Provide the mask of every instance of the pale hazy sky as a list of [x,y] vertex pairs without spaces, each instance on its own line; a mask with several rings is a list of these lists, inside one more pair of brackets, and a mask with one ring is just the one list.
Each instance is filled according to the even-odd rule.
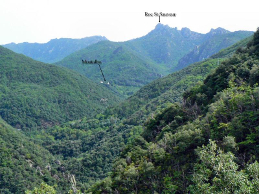
[[43,43],[55,38],[81,38],[96,35],[106,36],[110,41],[124,41],[143,36],[153,29],[154,29],[158,22],[158,17],[151,18],[145,17],[145,12],[153,12],[176,13],[176,17],[161,18],[161,23],[178,28],[187,27],[196,32],[207,33],[212,28],[222,27],[230,31],[243,30],[248,30],[255,31],[259,24],[259,0],[131,0],[127,1],[123,0],[0,0],[0,44],[28,42],[36,42]]

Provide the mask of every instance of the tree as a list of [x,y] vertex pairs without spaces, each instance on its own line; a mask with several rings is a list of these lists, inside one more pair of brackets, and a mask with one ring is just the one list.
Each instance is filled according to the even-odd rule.
[[229,152],[225,153],[220,149],[217,146],[215,142],[210,140],[209,144],[206,146],[202,146],[202,148],[198,149],[198,155],[200,159],[200,163],[195,165],[195,172],[193,178],[194,185],[190,186],[190,191],[193,193],[250,193],[251,187],[250,181],[248,180],[248,176],[242,170],[238,170],[239,166],[234,162],[235,158],[233,153]]
[[56,189],[55,191],[54,187],[50,186],[45,183],[41,183],[40,187],[39,188],[35,187],[32,191],[28,190],[24,193],[28,194],[56,194]]

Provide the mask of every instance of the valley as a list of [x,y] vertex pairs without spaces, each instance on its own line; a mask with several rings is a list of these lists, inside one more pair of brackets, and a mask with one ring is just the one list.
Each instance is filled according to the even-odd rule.
[[[180,30],[158,23],[155,28],[145,36],[124,42],[114,42],[107,40],[103,37],[99,36],[73,40],[74,39],[64,39],[52,40],[45,44],[38,44],[22,43],[17,45],[13,44],[4,45],[5,47],[26,55],[42,62],[50,62],[56,65],[68,68],[78,72],[95,82],[101,83],[102,77],[98,68],[94,66],[84,66],[81,61],[82,59],[87,60],[98,60],[103,62],[103,71],[107,78],[107,80],[114,90],[121,94],[125,98],[129,97],[145,85],[156,79],[160,78],[188,66],[192,63],[204,60],[223,49],[228,47],[245,38],[252,35],[253,32],[243,31],[230,32],[222,28],[213,29],[209,32],[205,34],[194,32],[187,28],[183,28]],[[47,58],[52,56],[53,60]],[[30,49],[34,52],[29,53]],[[55,55],[59,58],[54,59]],[[54,51],[61,54],[53,53]],[[53,52],[49,53],[52,49]]]
[[[243,31],[230,32],[222,28],[213,29],[205,34],[194,32],[187,28],[177,29],[158,23],[153,31],[142,37],[123,42],[112,42],[101,36],[95,36],[77,40],[69,39],[56,39],[44,44],[31,43],[11,44],[0,46],[0,114],[0,193],[91,193],[223,193],[244,193],[248,190],[257,194],[259,181],[258,172],[258,103],[259,32]],[[102,68],[108,83],[100,83],[103,78],[98,67],[84,64],[81,60],[102,62]]]

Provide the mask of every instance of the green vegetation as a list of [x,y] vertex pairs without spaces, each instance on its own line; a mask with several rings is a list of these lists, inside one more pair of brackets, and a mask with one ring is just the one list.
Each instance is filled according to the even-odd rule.
[[121,103],[117,106],[109,108],[105,112],[105,114],[116,115],[119,119],[128,118],[123,122],[126,124],[140,124],[144,122],[147,118],[151,116],[155,113],[175,102],[181,102],[182,98],[183,92],[190,88],[194,86],[198,83],[203,81],[209,73],[215,69],[223,59],[230,57],[234,53],[233,51],[241,47],[246,47],[247,43],[249,42],[245,39],[222,51],[218,54],[213,56],[205,61],[196,63],[191,65],[186,68],[154,81],[147,85],[143,87],[136,93],[132,96]]
[[210,58],[220,58],[222,56],[229,57],[235,53],[238,48],[239,50],[246,47],[248,43],[252,41],[253,37],[254,36],[250,36],[250,37],[244,39],[227,48],[221,50],[217,53],[211,56]]
[[119,155],[120,151],[125,145],[130,135],[132,139],[142,131],[138,132],[139,128],[132,126],[123,125],[121,124],[117,125],[115,118],[104,119],[101,117],[98,119],[89,120],[83,119],[79,121],[74,121],[61,126],[57,126],[47,131],[43,131],[35,137],[39,142],[55,156],[63,159],[64,163],[64,168],[68,170],[71,174],[75,175],[77,182],[77,188],[81,190],[86,190],[91,185],[97,181],[105,178],[112,169],[112,161]]
[[259,86],[258,72],[259,67],[258,42],[259,29],[255,34],[253,40],[249,42],[247,48],[238,49],[234,56],[226,60],[200,84],[184,93],[182,104],[174,104],[147,121],[142,135],[127,145],[123,150],[114,164],[113,170],[109,177],[91,187],[88,192],[99,193],[110,193],[114,192],[121,193],[258,193],[258,162],[259,156],[258,152],[259,138],[258,134],[259,124]]
[[99,36],[95,36],[91,37],[88,37],[80,39],[71,39],[67,38],[55,39],[48,41],[50,42],[40,44],[38,43],[24,43],[14,44],[14,43],[3,45],[1,45],[17,53],[20,53],[25,55],[36,60],[47,63],[53,63],[61,60],[65,57],[74,52],[84,48],[92,44],[94,44],[100,41],[107,40],[105,37]]
[[55,189],[51,186],[48,185],[44,183],[41,183],[40,188],[37,188],[37,187],[32,190],[34,191],[30,191],[28,190],[24,193],[29,194],[47,194],[45,193],[50,194],[56,194],[56,193]]
[[[0,47],[1,84],[0,91],[1,102],[0,106],[1,116],[10,124],[17,128],[26,129],[27,136],[21,133],[25,130],[16,130],[0,119],[0,193],[99,193],[246,193],[258,193],[258,171],[259,87],[259,60],[258,31],[251,40],[245,40],[226,49],[204,61],[193,64],[184,69],[154,81],[142,88],[122,103],[116,104],[120,99],[110,91],[122,86],[122,93],[129,95],[128,87],[136,89],[145,82],[138,83],[136,79],[130,80],[127,86],[123,84],[123,77],[121,83],[112,80],[110,85],[93,83],[83,76],[65,69],[35,61]],[[116,69],[132,67],[131,60],[152,67],[155,73],[158,58],[151,59],[152,51],[147,51],[142,57],[136,48],[143,43],[128,45],[106,41],[98,43],[75,53],[74,59],[78,58],[81,66],[81,59],[94,60],[84,55],[85,51],[100,60],[108,59],[101,65],[105,68],[105,63],[111,65],[114,60],[118,62],[118,66],[111,73],[115,74]],[[157,25],[155,34],[167,34],[172,29]],[[197,36],[197,42],[199,34],[183,29],[181,33],[186,37]],[[91,66],[93,76],[101,76],[97,66]],[[165,63],[161,72],[169,67]],[[96,67],[98,74],[93,75]],[[171,58],[163,58],[164,62]],[[149,70],[143,68],[143,73]]]
[[159,78],[163,72],[163,68],[156,67],[155,63],[150,60],[149,61],[145,60],[140,57],[133,51],[125,46],[121,43],[115,43],[108,41],[102,41],[72,54],[60,62],[56,63],[57,65],[66,67],[74,70],[82,74],[91,79],[99,82],[103,80],[101,73],[97,65],[82,64],[81,59],[88,60],[92,60],[97,59],[102,62],[102,69],[104,73],[106,79],[110,84],[113,89],[121,92],[124,96],[128,96],[138,89],[142,86],[150,82],[155,79]]
[[[39,142],[55,156],[63,159],[66,169],[77,177],[77,188],[83,191],[87,190],[90,186],[96,182],[107,177],[112,170],[112,164],[114,159],[119,155],[122,148],[129,144],[134,143],[134,138],[139,138],[141,133],[143,133],[143,125],[147,119],[155,118],[155,114],[161,112],[164,108],[169,107],[174,106],[174,109],[168,108],[166,115],[171,115],[178,114],[179,116],[172,126],[176,127],[181,123],[186,123],[189,117],[185,117],[185,113],[179,109],[180,105],[171,105],[175,102],[181,102],[181,97],[188,88],[194,86],[199,81],[203,81],[208,74],[219,65],[223,58],[231,55],[227,52],[223,54],[219,55],[220,59],[209,59],[203,62],[197,63],[192,65],[187,68],[155,81],[142,88],[134,95],[117,106],[108,109],[101,114],[97,114],[94,118],[90,119],[84,118],[76,121],[72,121],[40,132],[35,137]],[[169,120],[164,121],[164,113],[163,116],[159,117],[155,123],[167,123]],[[246,42],[238,44],[244,46]],[[146,135],[150,140],[153,137]],[[150,132],[145,131],[144,135]]]
[[[196,47],[189,53],[180,59],[175,69],[175,70],[179,70],[184,68],[188,66],[190,64],[206,59],[214,54],[218,53],[220,50],[226,48],[243,39],[247,37],[252,35],[252,32],[248,31],[237,31],[232,33],[221,28],[218,28],[214,30],[213,29],[205,36],[208,36],[206,41],[205,41],[200,45]],[[251,36],[250,38],[247,39],[251,39]],[[231,50],[234,51],[236,50]]]
[[64,191],[70,189],[70,182],[64,178],[64,174],[66,176],[70,175],[66,170],[62,168],[63,162],[54,158],[47,150],[36,144],[34,140],[30,139],[18,131],[13,128],[0,118],[0,193],[4,193],[8,194],[13,193],[24,193],[26,189],[31,189],[39,185],[43,182],[52,185],[59,183],[60,187],[58,189],[59,192],[63,190]]
[[172,68],[177,65],[177,63],[181,57],[182,57],[193,49],[195,45],[200,45],[204,40],[205,35],[198,33],[194,32],[187,28],[183,28],[182,30],[177,30],[177,28],[171,28],[167,25],[163,25],[158,23],[154,30],[149,33],[145,36],[129,41],[125,42],[127,46],[128,46],[132,49],[138,53],[147,57],[151,59],[160,65],[165,64],[167,68],[168,74],[172,72]]
[[1,69],[0,76],[0,110],[2,118],[11,125],[19,129],[29,129],[41,127],[45,128],[51,126],[71,120],[79,119],[85,116],[90,117],[101,112],[107,107],[116,103],[120,100],[117,96],[106,87],[95,83],[80,75],[67,69],[54,66],[35,61],[27,57],[15,53],[0,46],[0,65]]
[[[81,59],[88,60],[93,60],[97,59],[103,62],[102,68],[106,78],[110,83],[115,91],[117,91],[125,97],[129,97],[139,89],[152,81],[175,71],[175,68],[179,60],[187,54],[192,51],[192,49],[198,45],[204,45],[204,51],[200,58],[193,61],[196,62],[204,59],[217,52],[221,49],[225,48],[250,35],[253,33],[240,31],[231,33],[227,31],[222,34],[221,32],[216,30],[207,34],[202,34],[193,32],[187,28],[180,30],[159,24],[158,24],[155,29],[143,37],[124,42],[117,42],[103,41],[76,52],[68,56],[55,64],[72,69],[93,80],[98,82],[102,81],[102,76],[97,66],[93,65],[84,65],[81,63]],[[191,63],[189,62],[184,66],[185,67]]]

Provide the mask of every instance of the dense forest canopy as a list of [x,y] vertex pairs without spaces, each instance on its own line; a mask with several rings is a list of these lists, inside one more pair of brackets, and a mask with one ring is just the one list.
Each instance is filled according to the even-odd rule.
[[120,101],[120,97],[105,86],[95,83],[83,76],[79,74],[57,66],[42,63],[31,59],[22,55],[13,52],[0,46],[0,66],[1,70],[0,75],[0,89],[1,93],[0,98],[0,107],[1,117],[11,125],[19,129],[29,129],[46,128],[61,123],[81,118],[85,116],[91,117],[108,107]]
[[[178,71],[148,83],[132,95],[132,91],[124,89],[118,94],[112,85],[95,83],[82,75],[65,68],[38,62],[4,48],[0,47],[1,82],[0,87],[0,111],[1,115],[0,124],[0,193],[52,193],[169,193],[259,193],[259,173],[258,152],[259,138],[258,134],[259,126],[259,29],[254,35],[226,48],[206,59],[192,64]],[[80,58],[82,53],[86,52],[96,54],[98,49],[100,57],[105,55],[117,60],[133,61],[146,67],[148,58],[150,67],[156,67],[158,62],[163,62],[167,68],[171,57],[159,58],[150,47],[141,58],[139,49],[143,49],[144,39],[155,41],[158,34],[189,37],[194,34],[197,44],[201,35],[184,28],[181,32],[159,24],[155,29],[143,39],[137,39],[124,45],[106,41],[98,43],[75,53],[66,59]],[[210,39],[213,33],[228,34],[224,29],[215,29],[205,37],[211,44],[201,46],[201,50],[205,51],[209,45],[213,45],[218,38]],[[190,60],[200,60],[189,47]],[[121,95],[124,91],[131,96],[121,103]],[[166,36],[159,44],[171,40]],[[142,83],[135,80],[128,80],[132,83]]]
[[259,139],[258,135],[259,123],[259,90],[258,86],[259,82],[258,72],[259,68],[258,40],[259,29],[245,48],[241,48],[229,59],[223,61],[219,67],[205,79],[203,83],[192,88],[183,94],[183,104],[174,104],[164,110],[153,118],[146,122],[142,135],[135,139],[132,143],[128,144],[114,164],[113,170],[110,176],[91,187],[90,191],[94,193],[110,193],[114,192],[121,193],[258,193],[259,178],[258,173],[258,149]]

